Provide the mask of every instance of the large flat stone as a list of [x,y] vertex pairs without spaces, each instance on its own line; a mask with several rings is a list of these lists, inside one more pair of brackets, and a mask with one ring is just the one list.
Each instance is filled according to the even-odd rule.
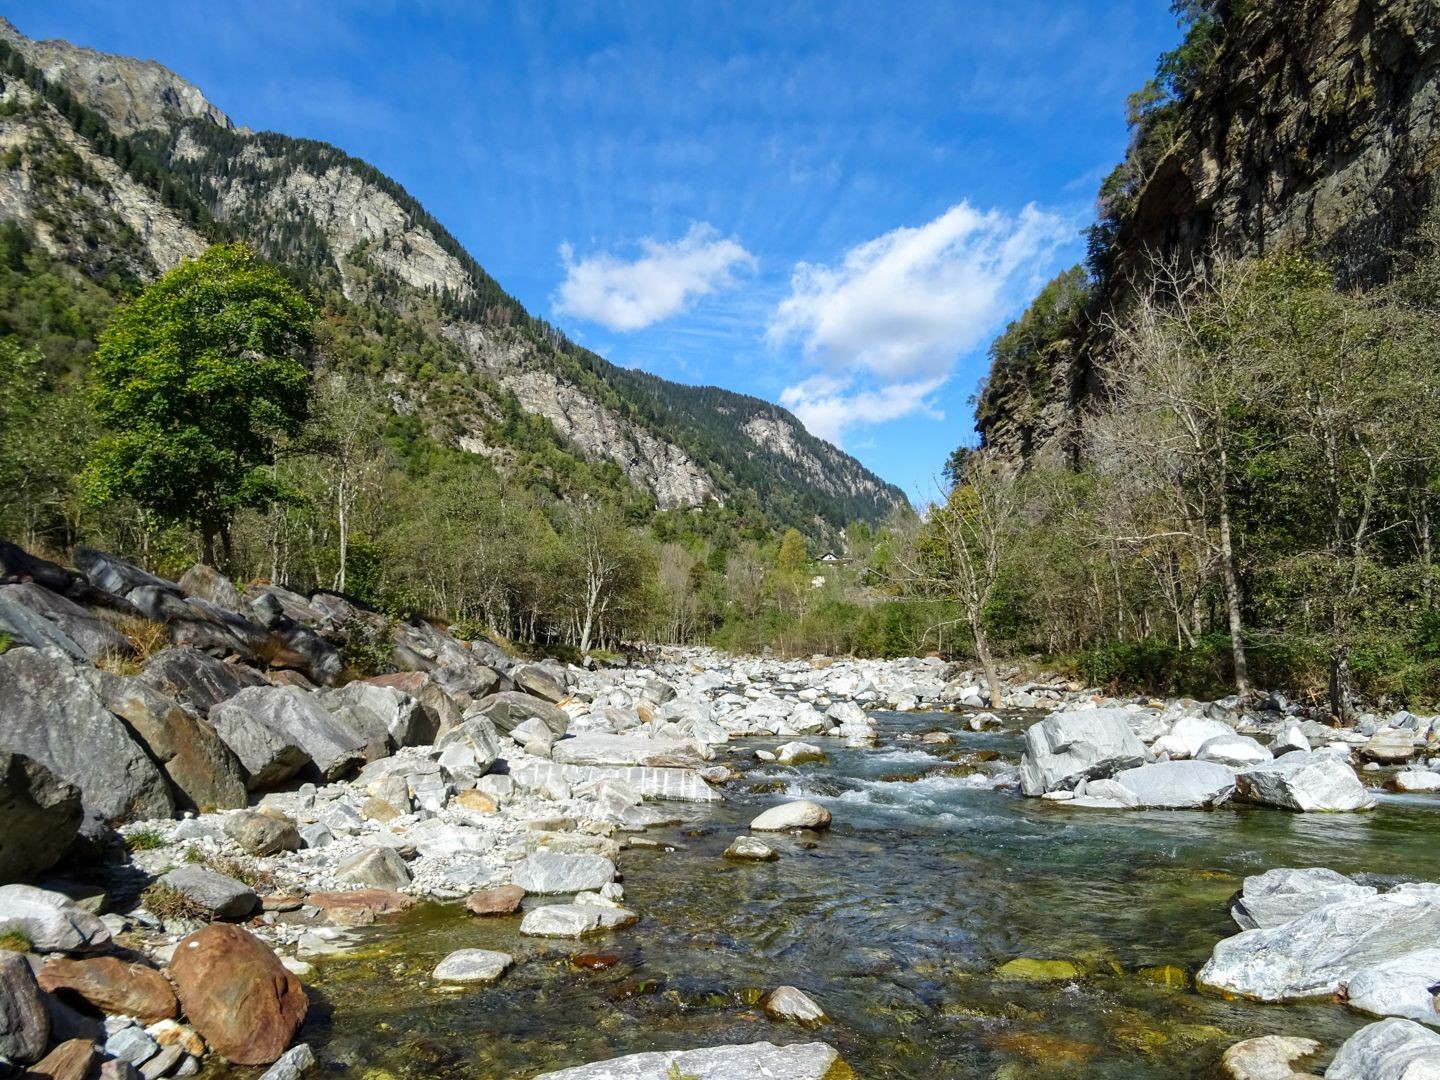
[[529,856],[514,870],[513,883],[528,894],[543,895],[570,894],[599,889],[615,880],[616,868],[614,862],[602,855],[569,854],[540,851]]
[[1145,762],[1147,751],[1130,726],[1128,712],[1116,709],[1094,710],[1056,713],[1032,726],[1026,732],[1024,753],[1021,764],[1021,785],[1025,795],[1036,796],[1055,790],[1074,787],[1080,780],[1108,777],[1121,770],[1137,766]]
[[526,764],[513,771],[517,783],[533,790],[542,787],[547,781],[558,780],[571,786],[607,779],[623,780],[646,799],[700,802],[723,802],[723,796],[711,786],[694,770],[671,768],[580,766],[542,762]]
[[606,734],[587,734],[554,743],[551,759],[560,764],[603,766],[626,766],[699,768],[714,758],[714,753],[706,744],[683,739]]
[[1236,790],[1237,798],[1259,804],[1300,811],[1344,812],[1372,809],[1377,803],[1376,797],[1362,784],[1349,764],[1329,754],[1292,752],[1272,761],[1242,771],[1237,775]]
[[696,1080],[737,1080],[762,1077],[768,1080],[852,1080],[857,1075],[847,1067],[836,1051],[825,1043],[794,1044],[782,1047],[766,1042],[720,1046],[692,1050],[643,1053],[542,1074],[534,1080],[673,1080],[678,1076]]

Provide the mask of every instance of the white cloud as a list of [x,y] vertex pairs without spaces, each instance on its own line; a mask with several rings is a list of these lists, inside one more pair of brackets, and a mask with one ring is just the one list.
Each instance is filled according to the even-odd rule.
[[948,379],[958,358],[989,340],[1003,315],[1023,299],[1023,290],[1036,288],[1055,248],[1074,237],[1074,223],[1031,205],[1015,216],[996,211],[980,212],[963,202],[921,227],[902,227],[853,248],[834,267],[799,263],[792,276],[790,294],[776,309],[767,328],[767,341],[776,348],[798,341],[804,357],[821,371],[784,391],[781,400],[797,414],[812,432],[837,444],[847,427],[881,422],[917,413],[939,417],[929,398]]
[[594,322],[614,331],[636,331],[681,311],[694,298],[735,285],[737,270],[753,270],[757,260],[735,239],[722,236],[714,227],[704,222],[693,224],[683,238],[668,244],[649,238],[641,240],[642,256],[628,262],[604,252],[576,260],[568,243],[559,250],[568,274],[554,297],[555,311]]

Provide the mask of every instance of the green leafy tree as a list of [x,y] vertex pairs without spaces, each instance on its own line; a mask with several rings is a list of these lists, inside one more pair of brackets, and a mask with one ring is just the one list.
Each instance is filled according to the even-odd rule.
[[111,432],[99,442],[84,479],[91,497],[100,500],[128,497],[163,521],[192,527],[201,533],[205,562],[214,563],[214,541],[218,535],[229,562],[231,521],[241,508],[265,508],[280,494],[275,477],[263,468],[273,462],[277,439],[297,432],[308,414],[310,375],[303,361],[311,343],[312,308],[294,288],[243,245],[218,245],[161,277],[116,315],[102,335],[95,359],[96,409]]

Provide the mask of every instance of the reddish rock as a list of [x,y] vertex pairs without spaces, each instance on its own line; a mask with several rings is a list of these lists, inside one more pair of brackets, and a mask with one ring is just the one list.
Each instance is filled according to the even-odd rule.
[[83,1009],[87,1007],[105,1014],[132,1016],[147,1025],[165,1019],[174,1019],[178,1014],[178,1002],[170,985],[161,973],[144,965],[125,962],[112,956],[86,959],[57,959],[49,961],[37,976],[40,987]]
[[92,1073],[97,1051],[95,1043],[86,1039],[75,1039],[60,1044],[24,1074],[23,1080],[86,1080]]
[[401,912],[414,904],[413,898],[397,891],[377,888],[349,891],[325,892],[310,893],[306,902],[323,910],[332,922],[341,926],[362,926],[372,924],[378,917]]
[[465,906],[471,914],[483,916],[512,914],[518,910],[523,899],[526,894],[524,889],[516,885],[506,885],[477,891],[468,898]]
[[185,938],[176,947],[169,971],[188,1021],[215,1050],[236,1065],[268,1065],[274,1063],[289,1046],[306,1015],[309,1003],[303,987],[265,944],[238,926],[215,923]]
[[617,950],[602,950],[571,955],[570,962],[572,966],[579,969],[592,970],[603,970],[621,963],[625,960],[625,955]]

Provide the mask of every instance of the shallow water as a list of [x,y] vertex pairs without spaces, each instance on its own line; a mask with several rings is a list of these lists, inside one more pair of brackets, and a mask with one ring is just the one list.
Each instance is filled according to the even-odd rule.
[[[643,916],[636,928],[575,943],[521,938],[517,919],[469,919],[457,906],[427,905],[370,933],[363,952],[317,965],[305,1036],[332,1062],[364,1075],[509,1079],[625,1053],[733,1042],[826,1039],[865,1077],[924,1079],[1002,1076],[1182,1077],[1207,1075],[1225,1047],[1242,1038],[1271,1033],[1310,1035],[1333,1049],[1365,1020],[1338,1005],[1273,1006],[1221,1000],[1155,981],[1140,969],[1170,965],[1193,977],[1218,939],[1236,931],[1224,905],[1245,876],[1279,866],[1324,865],[1374,881],[1440,880],[1440,846],[1433,843],[1440,802],[1418,797],[1387,797],[1375,812],[1357,815],[1303,815],[1258,809],[1205,812],[1128,812],[1069,809],[991,787],[973,753],[989,750],[1014,763],[1031,716],[1009,719],[1006,732],[969,733],[947,714],[878,714],[883,739],[876,750],[831,749],[827,764],[760,767],[727,786],[724,807],[689,809],[691,823],[647,833],[675,850],[627,849],[621,859],[627,905]],[[781,859],[767,864],[728,863],[720,853],[760,809],[802,794],[830,806],[836,823],[825,835],[773,837]],[[492,988],[443,990],[427,974],[446,953],[461,947],[496,948],[515,954],[517,965]],[[806,990],[833,1020],[816,1034],[769,1021],[755,1003],[761,991],[786,982]],[[995,968],[1016,957],[1069,960],[1085,971],[1079,979],[1041,984],[1001,980]],[[897,736],[939,729],[955,732],[956,745],[920,747]],[[571,955],[613,950],[622,955],[603,971],[575,967]],[[780,779],[786,792],[750,791]],[[775,741],[747,740],[736,755]]]

